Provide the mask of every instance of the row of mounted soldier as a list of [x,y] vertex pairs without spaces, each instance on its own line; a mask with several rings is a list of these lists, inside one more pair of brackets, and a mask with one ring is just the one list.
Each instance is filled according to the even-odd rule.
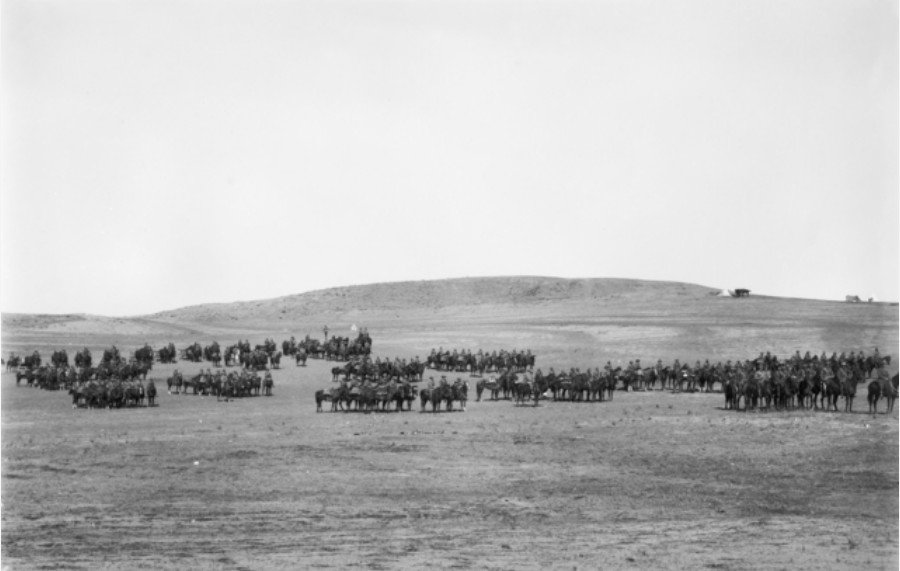
[[426,360],[426,366],[431,369],[444,371],[477,373],[482,375],[486,372],[509,371],[520,373],[534,369],[535,357],[528,348],[523,353],[515,349],[511,351],[505,350],[488,352],[480,349],[474,353],[470,350],[446,350],[440,348],[432,350]]
[[[567,372],[543,374],[538,368],[535,372],[532,352],[504,351],[483,352],[433,350],[424,363],[418,359],[370,359],[371,341],[365,333],[352,344],[338,336],[331,339],[333,355],[346,355],[343,346],[362,348],[362,354],[354,354],[345,365],[332,368],[332,380],[341,384],[338,389],[317,392],[317,404],[330,399],[338,409],[344,403],[370,410],[380,401],[383,410],[392,401],[402,411],[402,403],[425,397],[421,403],[442,401],[429,398],[429,394],[451,395],[446,407],[451,410],[454,400],[464,403],[468,385],[460,379],[450,384],[445,377],[422,392],[410,384],[421,382],[426,368],[483,376],[476,384],[478,401],[486,389],[493,399],[509,398],[520,404],[541,399],[599,401],[611,399],[618,385],[624,390],[670,389],[674,391],[711,391],[716,384],[726,396],[726,408],[818,408],[837,410],[837,398],[845,398],[844,410],[851,412],[857,385],[876,374],[877,379],[868,385],[869,410],[875,412],[879,398],[886,399],[890,411],[897,394],[897,377],[887,379],[884,365],[890,363],[890,356],[855,354],[795,355],[781,362],[769,353],[747,362],[687,365],[679,363],[642,367],[639,359],[625,367],[613,367],[608,362],[604,370],[572,368]],[[89,348],[75,354],[76,367],[70,366],[66,350],[53,352],[49,366],[43,366],[38,351],[21,358],[12,354],[6,369],[17,368],[16,382],[50,390],[82,388],[92,382],[102,384],[104,396],[75,396],[73,403],[97,401],[120,407],[144,395],[143,385],[157,355],[160,362],[174,362],[175,348],[172,343],[156,352],[148,345],[140,348],[127,360],[115,346],[105,350],[96,368]],[[280,355],[274,341],[268,339],[251,350],[249,342],[243,341],[226,349],[225,365],[241,364],[245,370],[239,374],[208,370],[186,380],[176,373],[169,380],[169,390],[229,397],[259,395],[261,387],[270,395],[273,384],[269,371],[262,379],[255,372],[278,366]],[[182,351],[182,358],[197,359],[199,355],[218,365],[219,345],[215,343],[204,348],[196,343]],[[283,343],[284,351],[298,357],[298,366],[309,355],[329,355],[307,349],[317,345],[292,339]],[[485,373],[497,373],[489,379],[482,378]]]
[[279,368],[282,357],[294,358],[298,366],[305,366],[308,358],[338,361],[346,361],[363,356],[367,356],[371,353],[372,341],[368,333],[360,333],[355,340],[345,337],[335,336],[323,342],[307,336],[299,342],[293,337],[282,342],[282,351],[278,350],[276,342],[267,338],[263,344],[258,344],[251,349],[249,341],[241,341],[222,350],[217,341],[206,347],[196,343],[184,349],[181,356],[185,361],[198,362],[207,361],[218,367],[224,362],[225,366],[234,366],[238,365],[257,370],[265,369],[270,365],[274,368]]
[[[886,412],[891,412],[898,393],[898,376],[889,377],[885,366],[891,362],[891,356],[881,356],[876,349],[875,354],[854,353],[819,357],[808,352],[801,357],[800,352],[782,361],[768,352],[753,360],[696,364],[680,363],[677,358],[672,365],[664,365],[661,360],[650,366],[642,366],[639,359],[622,368],[607,362],[606,367],[582,370],[576,366],[558,373],[551,367],[547,374],[527,366],[515,366],[516,360],[506,360],[506,367],[492,368],[490,378],[484,378],[485,369],[476,366],[473,370],[467,352],[432,351],[438,358],[428,357],[427,366],[443,370],[446,365],[449,369],[481,376],[476,385],[476,400],[481,401],[483,392],[488,391],[492,400],[509,399],[520,405],[545,399],[557,401],[595,402],[611,401],[616,390],[633,391],[668,390],[675,392],[712,391],[717,384],[726,397],[725,409],[762,410],[816,409],[838,411],[838,398],[844,398],[844,410],[851,413],[857,385],[876,377],[868,385],[869,412],[877,412],[878,400],[884,398],[887,404]],[[333,410],[392,410],[404,410],[402,403],[414,401],[418,391],[423,411],[429,401],[437,411],[443,399],[449,399],[445,407],[450,411],[456,399],[464,411],[468,384],[460,378],[451,384],[444,375],[436,385],[432,376],[427,389],[418,390],[414,383],[421,381],[425,365],[416,359],[409,362],[402,359],[386,360],[355,360],[342,367],[332,368],[332,381],[340,383],[339,387],[315,392],[317,411],[322,411],[322,402],[331,401]],[[457,369],[447,363],[470,363]]]
[[[372,340],[368,333],[359,333],[355,341],[345,337],[334,336],[324,342],[307,337],[299,342],[293,337],[282,342],[282,351],[278,351],[274,340],[266,339],[264,343],[251,348],[249,341],[241,341],[222,350],[217,340],[205,347],[196,342],[181,350],[180,357],[184,361],[197,362],[207,361],[216,366],[234,366],[238,365],[257,370],[267,369],[269,365],[279,369],[281,356],[286,356],[296,359],[298,365],[305,365],[307,358],[344,361],[370,355],[372,347]],[[144,366],[149,370],[155,362],[166,364],[176,363],[180,356],[172,342],[155,352],[148,344],[136,350],[128,363]],[[27,370],[40,368],[43,362],[39,352],[35,350],[29,355],[21,356],[11,353],[5,364],[7,371],[23,368]],[[113,346],[104,351],[101,364],[118,367],[126,361],[117,347]],[[92,353],[87,347],[75,354],[74,366],[78,368],[90,368],[93,364]],[[70,367],[69,357],[66,350],[53,351],[50,362],[54,368]]]
[[[315,392],[317,412],[323,411],[323,402],[331,402],[331,411],[396,411],[411,410],[413,401],[419,399],[422,412],[430,404],[432,412],[438,412],[443,405],[445,411],[465,410],[468,399],[468,381],[458,378],[451,382],[443,374],[437,382],[432,376],[426,386],[420,389],[417,384],[423,381],[426,368],[442,371],[450,371],[482,376],[486,373],[501,373],[502,379],[517,378],[517,373],[526,374],[534,369],[535,357],[529,349],[524,352],[501,350],[492,352],[459,350],[445,351],[441,348],[432,351],[424,363],[417,357],[409,360],[401,358],[371,359],[367,356],[352,359],[344,365],[332,368],[332,381],[340,385],[330,389],[321,389]],[[485,381],[478,382],[479,396]]]
[[[95,367],[92,352],[87,347],[75,354],[73,367],[66,349],[52,352],[49,365],[44,363],[38,350],[22,357],[12,353],[5,362],[7,371],[16,370],[16,384],[48,390],[68,390],[72,397],[73,406],[112,408],[143,405],[145,398],[152,407],[157,393],[155,385],[147,376],[155,362],[167,364],[177,363],[178,358],[193,362],[208,361],[217,367],[239,365],[244,368],[240,373],[208,370],[185,379],[177,370],[167,381],[169,392],[209,395],[228,399],[262,394],[271,396],[275,384],[267,367],[279,368],[282,354],[273,340],[267,338],[264,343],[251,348],[249,341],[238,342],[222,351],[217,341],[203,348],[198,342],[182,349],[180,355],[172,342],[156,351],[147,344],[135,350],[132,356],[126,359],[116,345],[104,350],[99,363]],[[308,357],[332,360],[343,360],[371,354],[372,338],[364,331],[353,340],[335,335],[324,342],[307,337],[298,343],[294,337],[282,343],[283,353],[295,358],[298,366],[305,366]],[[260,376],[256,371],[264,371],[266,375]]]
[[356,377],[338,380],[339,386],[329,389],[321,389],[315,392],[317,412],[323,412],[323,402],[331,402],[331,412],[341,411],[378,412],[412,410],[412,403],[419,398],[422,412],[430,403],[432,412],[438,412],[442,405],[447,412],[454,411],[454,403],[458,403],[458,410],[465,411],[468,398],[468,381],[458,378],[452,383],[443,375],[438,383],[432,377],[426,386],[420,389],[414,380],[403,380],[398,377],[389,376],[378,378],[366,378]]

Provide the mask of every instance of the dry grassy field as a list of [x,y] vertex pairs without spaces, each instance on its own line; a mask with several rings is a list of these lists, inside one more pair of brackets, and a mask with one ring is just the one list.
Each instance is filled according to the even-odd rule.
[[[274,373],[274,395],[219,402],[216,398],[162,393],[155,408],[73,411],[69,395],[16,386],[13,372],[2,374],[2,566],[11,569],[291,569],[304,568],[441,569],[897,569],[898,555],[898,414],[867,415],[863,386],[853,414],[800,411],[738,413],[724,410],[722,393],[618,392],[611,403],[542,402],[536,407],[517,407],[508,401],[469,402],[466,412],[338,413],[316,413],[313,392],[331,386],[331,362],[310,360],[304,369],[285,359]],[[76,350],[86,345],[97,353],[114,343],[127,352],[143,344],[232,342],[321,335],[322,326],[347,336],[351,323],[367,327],[380,357],[425,355],[433,348],[532,349],[539,367],[602,366],[605,362],[753,358],[761,352],[880,350],[897,358],[898,309],[890,304],[863,305],[763,298],[723,299],[698,286],[632,282],[572,285],[561,281],[487,287],[488,293],[451,283],[457,294],[409,285],[404,291],[350,290],[238,305],[192,308],[141,318],[3,316],[3,352]],[[161,388],[174,368],[194,374],[201,365],[156,365],[150,375]]]

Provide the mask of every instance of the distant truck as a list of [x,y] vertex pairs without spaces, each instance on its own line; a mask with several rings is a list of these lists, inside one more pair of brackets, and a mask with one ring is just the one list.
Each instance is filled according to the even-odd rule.
[[740,289],[728,290],[729,294],[733,297],[738,297],[736,298],[745,297],[749,297],[750,293],[749,289],[738,288]]

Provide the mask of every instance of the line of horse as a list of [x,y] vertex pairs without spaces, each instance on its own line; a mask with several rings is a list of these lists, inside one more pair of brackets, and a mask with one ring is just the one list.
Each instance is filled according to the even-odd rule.
[[293,336],[288,340],[282,341],[282,350],[285,356],[296,356],[301,352],[304,364],[307,357],[332,361],[346,361],[356,358],[370,356],[372,349],[372,339],[367,331],[360,331],[355,339],[350,339],[349,337],[333,336],[322,341],[314,339],[307,335],[303,340],[298,342]]
[[104,381],[114,379],[125,381],[146,381],[150,366],[142,363],[130,362],[115,364],[101,364],[96,367],[87,367],[77,368],[72,366],[64,367],[41,366],[34,368],[16,370],[16,383],[19,387],[24,380],[26,387],[33,387],[48,390],[68,390],[78,385],[82,385],[92,381]]
[[419,395],[418,387],[409,382],[385,381],[379,382],[364,380],[366,381],[343,381],[337,386],[330,389],[323,389],[315,391],[316,411],[323,412],[323,403],[331,401],[331,411],[383,412],[393,411],[400,412],[412,409],[412,404]]
[[[860,384],[866,385],[867,378],[857,370],[847,366],[840,366],[834,369],[822,364],[794,369],[784,366],[770,370],[766,369],[756,370],[740,367],[724,381],[725,409],[740,410],[743,400],[743,410],[808,410],[839,411],[838,402],[843,399],[843,412],[853,412],[853,406]],[[881,368],[876,371],[876,378],[867,384],[867,398],[869,405],[869,413],[877,414],[878,401],[883,397],[886,402],[886,414],[892,412],[897,395],[898,375],[891,379],[886,370]]]
[[186,378],[181,372],[176,369],[167,380],[168,393],[186,395],[190,390],[192,395],[209,396],[215,396],[219,399],[228,399],[255,396],[273,396],[274,381],[270,372],[266,371],[265,375],[261,376],[255,371],[245,369],[239,372],[233,372],[226,373],[221,370],[214,372],[208,369],[197,374]]
[[69,389],[73,408],[106,408],[143,407],[146,396],[148,407],[154,407],[157,394],[155,383],[151,380],[147,382],[146,386],[140,381],[125,381],[117,379],[110,379],[106,380],[91,381],[83,385],[79,385]]
[[468,372],[474,375],[482,376],[486,373],[510,371],[521,373],[534,369],[536,357],[529,349],[523,352],[515,350],[487,351],[479,350],[474,353],[470,350],[446,350],[439,348],[432,349],[425,362],[427,368],[441,371],[454,372]]
[[413,403],[418,399],[420,403],[420,411],[425,412],[430,405],[431,412],[438,412],[442,409],[447,412],[457,410],[465,412],[468,400],[468,381],[461,379],[450,382],[443,378],[438,383],[430,382],[428,386],[420,389],[414,382],[403,381],[394,379],[377,381],[367,380],[341,381],[339,385],[331,389],[323,389],[315,391],[316,412],[323,412],[323,403],[332,402],[331,411],[387,412],[392,411],[398,412],[412,410]]
[[[858,385],[867,383],[869,412],[876,413],[879,399],[885,399],[888,413],[892,412],[898,389],[898,375],[891,379],[883,366],[890,363],[890,356],[880,358],[875,369],[865,367],[865,361],[834,356],[802,358],[797,355],[784,361],[768,355],[752,360],[711,364],[707,361],[692,367],[677,360],[673,365],[663,365],[660,360],[655,367],[642,368],[639,361],[629,363],[628,368],[614,367],[608,362],[604,370],[572,368],[567,372],[556,373],[552,367],[546,376],[539,368],[533,375],[527,373],[520,375],[510,370],[476,383],[476,401],[481,401],[484,392],[489,390],[491,400],[509,399],[518,405],[550,398],[555,401],[601,402],[612,399],[616,390],[634,391],[669,390],[676,392],[714,391],[716,387],[725,395],[725,409],[742,410],[783,410],[799,408],[838,411],[838,399],[844,398],[844,412],[852,412]],[[873,373],[877,379],[868,381]]]
[[336,366],[331,369],[333,383],[342,379],[346,381],[356,380],[385,381],[393,379],[403,382],[418,382],[423,379],[425,364],[418,361],[395,358],[382,360],[378,357],[374,361],[367,356],[359,358],[354,358],[342,366]]
[[500,375],[476,381],[476,401],[480,402],[485,391],[490,392],[490,400],[511,400],[517,405],[523,405],[531,402],[535,407],[543,399],[551,398],[555,401],[602,402],[606,400],[612,400],[618,378],[613,374],[600,373],[599,368],[583,372],[575,367],[568,373],[556,374],[551,367],[550,373],[545,376],[539,368],[533,375],[529,373],[519,374],[511,370],[503,371]]
[[[283,342],[284,352],[277,351],[276,341],[267,338],[264,343],[251,348],[249,341],[241,341],[222,350],[218,342],[214,341],[205,347],[196,341],[178,351],[172,342],[155,351],[147,344],[135,350],[130,360],[151,365],[156,361],[163,363],[176,363],[178,358],[192,362],[209,361],[214,367],[239,365],[261,371],[271,366],[278,369],[282,355],[296,358],[297,366],[305,366],[308,357],[342,361],[362,356],[368,356],[371,352],[372,340],[368,332],[358,334],[356,339],[335,336],[323,342],[308,337],[299,343],[293,337]],[[42,364],[42,358],[36,349],[30,354],[20,356],[13,352],[3,362],[7,371],[14,370],[39,368]],[[69,358],[65,348],[52,352],[51,361],[54,367],[69,367]],[[75,355],[75,367],[90,367],[92,363],[91,351],[86,348]],[[112,346],[103,353],[102,363],[125,361],[116,347]]]

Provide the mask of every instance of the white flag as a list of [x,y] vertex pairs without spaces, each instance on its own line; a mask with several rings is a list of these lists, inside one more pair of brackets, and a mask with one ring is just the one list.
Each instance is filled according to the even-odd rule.
[[353,324],[350,329],[353,333],[354,332],[358,331],[357,325]]

